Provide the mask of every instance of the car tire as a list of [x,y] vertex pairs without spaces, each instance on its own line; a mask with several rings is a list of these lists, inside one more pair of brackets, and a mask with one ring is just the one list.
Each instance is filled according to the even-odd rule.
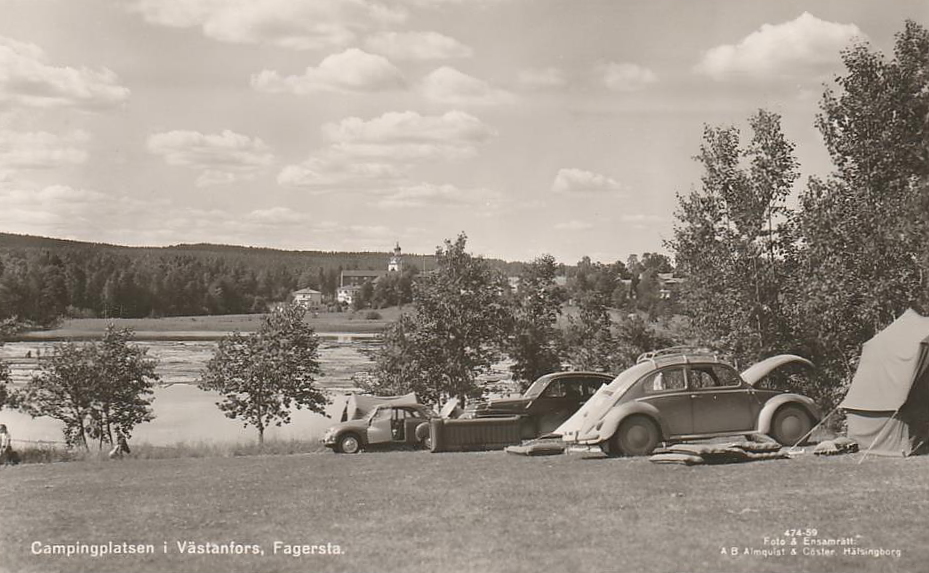
[[361,440],[355,433],[348,433],[339,437],[336,448],[336,452],[348,454],[358,454],[361,450]]
[[640,415],[635,415],[625,420],[614,435],[609,446],[611,455],[643,456],[648,455],[657,447],[661,440],[661,433],[656,423],[648,417]]
[[786,405],[777,410],[772,420],[770,436],[780,444],[786,446],[793,446],[797,444],[808,437],[807,435],[813,427],[813,423],[809,415],[806,410],[799,406],[793,405]]

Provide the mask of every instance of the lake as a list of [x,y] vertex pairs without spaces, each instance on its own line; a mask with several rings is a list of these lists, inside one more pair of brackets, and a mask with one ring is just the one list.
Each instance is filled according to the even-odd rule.
[[[254,428],[245,429],[240,422],[226,418],[215,405],[219,394],[200,390],[195,384],[200,372],[212,355],[218,341],[179,335],[177,340],[156,340],[133,343],[148,348],[149,355],[159,360],[157,371],[163,385],[155,389],[154,407],[155,421],[136,426],[131,443],[148,443],[154,445],[169,445],[181,442],[237,443],[255,441],[258,433]],[[332,402],[326,412],[337,419],[344,406],[347,392],[353,390],[352,374],[370,369],[372,362],[362,351],[375,347],[376,341],[371,336],[340,335],[320,336],[320,363],[324,374],[319,380],[320,384],[330,390]],[[21,387],[37,370],[39,356],[51,353],[54,342],[42,340],[5,343],[0,349],[0,357],[10,366],[15,387]],[[62,441],[61,422],[48,418],[33,419],[22,413],[5,409],[0,411],[0,423],[7,424],[14,440]],[[268,439],[317,439],[334,420],[311,412],[294,410],[290,425],[269,428],[265,433]]]

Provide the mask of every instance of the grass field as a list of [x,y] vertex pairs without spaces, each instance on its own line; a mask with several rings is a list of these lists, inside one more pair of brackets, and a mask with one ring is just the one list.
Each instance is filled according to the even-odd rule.
[[[326,452],[300,455],[81,462],[0,468],[0,570],[37,572],[132,571],[495,572],[789,571],[794,572],[925,571],[929,557],[924,528],[929,507],[929,458],[891,459],[869,457],[859,464],[860,455],[821,459],[812,457],[726,466],[660,466],[643,459],[609,459],[582,453],[543,458],[525,458],[502,453],[432,454],[425,452],[395,452],[340,456]],[[46,544],[152,543],[155,555],[61,556],[31,554],[35,542],[40,550]],[[861,549],[901,550],[900,557],[841,556],[803,556],[804,539],[848,539]],[[259,545],[265,555],[190,555],[178,553],[178,542]],[[287,545],[338,545],[343,555],[274,555],[275,540]],[[742,555],[743,550],[774,550],[764,539],[785,539],[788,555]],[[786,529],[816,529],[816,535],[785,537]],[[738,548],[739,556],[722,555],[730,547]]]

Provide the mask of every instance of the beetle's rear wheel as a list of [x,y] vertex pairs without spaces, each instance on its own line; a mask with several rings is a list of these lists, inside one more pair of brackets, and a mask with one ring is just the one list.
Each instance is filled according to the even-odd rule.
[[806,438],[812,427],[812,420],[806,411],[799,406],[789,405],[781,408],[777,411],[772,421],[771,432],[771,437],[781,444],[787,446],[792,446]]
[[655,422],[646,416],[637,415],[629,418],[623,422],[611,440],[609,446],[611,455],[644,456],[650,454],[658,445],[661,440],[661,434]]

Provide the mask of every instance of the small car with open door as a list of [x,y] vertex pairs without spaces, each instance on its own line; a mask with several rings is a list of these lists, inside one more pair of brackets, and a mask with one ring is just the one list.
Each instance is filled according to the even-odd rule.
[[412,447],[429,447],[428,421],[437,415],[426,406],[419,404],[392,404],[386,403],[375,406],[365,417],[346,421],[333,425],[327,430],[322,439],[324,445],[337,453],[354,454],[366,449],[385,448],[401,446]]
[[779,355],[761,361],[741,373],[714,354],[696,349],[671,348],[642,355],[636,363],[599,390],[569,419],[554,431],[569,445],[596,445],[609,455],[648,455],[663,442],[675,442],[740,434],[765,434],[784,445],[793,445],[807,438],[810,431],[821,418],[820,410],[810,398],[799,394],[770,389],[759,383],[775,370],[793,364],[813,367],[807,359],[792,355]]

